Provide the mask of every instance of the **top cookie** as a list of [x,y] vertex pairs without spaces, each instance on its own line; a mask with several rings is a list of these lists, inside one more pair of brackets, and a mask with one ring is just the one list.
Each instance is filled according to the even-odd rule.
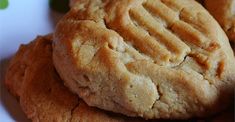
[[235,42],[235,0],[205,0],[204,2],[205,6],[208,10],[215,18],[219,23],[225,31],[227,34],[230,40]]
[[116,112],[122,113],[129,116],[140,116],[148,119],[157,118],[188,118],[198,116],[205,116],[224,108],[232,100],[233,92],[235,85],[235,59],[227,38],[224,32],[210,14],[199,4],[193,0],[79,0],[73,8],[58,24],[54,35],[53,56],[53,60],[56,68],[65,83],[72,91],[76,93],[89,105]]

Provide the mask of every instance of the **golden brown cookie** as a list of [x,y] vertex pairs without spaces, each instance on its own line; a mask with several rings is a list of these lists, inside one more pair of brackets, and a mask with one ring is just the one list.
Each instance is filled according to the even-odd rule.
[[219,25],[207,11],[199,4],[193,0],[78,0],[76,4],[73,8],[58,24],[54,35],[53,58],[54,63],[57,70],[67,86],[74,92],[78,94],[88,105],[115,112],[121,113],[130,116],[138,116],[149,119],[154,118],[178,118],[183,119],[193,117],[202,117],[223,109],[227,104],[232,102],[233,92],[235,85],[235,61],[231,47],[225,34]]
[[134,118],[129,118],[121,115],[117,115],[102,111],[92,107],[87,106],[85,103],[72,93],[64,86],[62,81],[57,74],[52,62],[52,46],[51,35],[43,37],[39,35],[34,41],[29,44],[21,46],[17,53],[12,60],[9,66],[6,76],[6,82],[7,86],[12,93],[17,96],[24,112],[25,112],[28,118],[35,122],[86,122],[109,122],[140,121],[140,122],[145,120]]
[[204,3],[205,6],[208,10],[215,18],[219,23],[227,34],[230,40],[235,42],[235,0],[205,0]]
[[[115,114],[92,107],[90,107],[75,95],[66,88],[56,72],[52,63],[51,50],[51,36],[43,36],[45,37],[40,36],[31,43],[26,45],[22,45],[12,60],[8,69],[6,77],[6,83],[9,89],[19,100],[23,109],[26,114],[28,118],[35,122],[39,121],[46,122],[52,122],[50,121],[61,122],[67,121],[76,122],[128,122],[152,122],[156,121],[163,122],[170,122],[171,120],[144,120],[140,118],[133,118],[124,116],[119,114]],[[230,115],[234,114],[230,112],[226,112],[226,113],[218,116],[210,120],[226,120],[230,121],[233,119]],[[174,122],[177,120],[172,120]],[[227,116],[228,113],[229,119]],[[222,117],[226,116],[226,118]]]

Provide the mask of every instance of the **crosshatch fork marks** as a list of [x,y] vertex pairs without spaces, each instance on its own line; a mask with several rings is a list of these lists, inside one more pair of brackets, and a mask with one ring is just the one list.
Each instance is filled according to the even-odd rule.
[[[186,18],[191,17],[184,13],[192,14],[196,13],[189,12],[188,7],[183,5],[179,5],[175,2],[171,2],[167,0],[146,0],[144,1],[122,1],[115,3],[115,6],[106,8],[106,13],[107,11],[109,17],[109,11],[112,11],[109,19],[105,18],[107,28],[114,30],[121,35],[126,43],[131,43],[135,49],[139,51],[142,54],[146,55],[152,59],[156,64],[169,67],[175,67],[182,63],[186,56],[191,57],[198,62],[200,62],[199,64],[203,69],[208,70],[210,61],[211,53],[215,51],[220,48],[220,44],[203,33],[211,30],[204,30],[205,26],[201,28],[196,25],[195,21],[189,21],[193,18]],[[195,56],[193,55],[203,55],[204,58]],[[119,11],[114,9],[119,8]],[[197,12],[203,12],[202,10]],[[204,60],[205,58],[209,60]],[[119,6],[121,7],[114,7]]]
[[[128,44],[127,40],[131,41],[134,47],[138,50],[152,58],[157,65],[174,66],[180,64],[187,55],[193,50],[204,50],[210,46],[210,40],[203,35],[200,31],[190,24],[184,21],[180,20],[180,12],[184,8],[179,8],[178,12],[177,12],[163,3],[159,0],[148,0],[142,3],[140,1],[138,4],[132,5],[127,2],[122,4],[123,7],[120,8],[120,10],[106,10],[109,11],[115,11],[119,18],[110,18],[114,20],[107,20],[107,27],[114,30],[120,34]],[[171,15],[170,18],[166,13]]]
[[[188,20],[181,17],[181,12],[184,11],[184,8],[174,8],[179,10],[173,10],[173,8],[170,8],[167,4],[162,2],[159,0],[149,0],[145,3],[144,4],[145,8],[147,8],[150,12],[154,14],[153,16],[158,16],[162,18],[167,24],[168,28],[169,28],[175,33],[180,36],[183,41],[187,41],[187,44],[196,46],[203,49],[209,48],[210,44],[211,41],[198,29],[189,23],[183,20]],[[170,15],[172,16],[169,16]]]
[[137,21],[138,24],[139,22],[140,27],[145,28],[143,29],[147,31],[151,34],[149,35],[152,36],[156,39],[155,40],[160,42],[167,50],[171,52],[171,58],[170,60],[174,63],[178,61],[181,62],[184,58],[186,54],[190,51],[190,48],[180,39],[168,30],[151,16],[145,8],[141,6],[139,7],[137,7],[130,10],[130,18],[131,16],[132,20]]

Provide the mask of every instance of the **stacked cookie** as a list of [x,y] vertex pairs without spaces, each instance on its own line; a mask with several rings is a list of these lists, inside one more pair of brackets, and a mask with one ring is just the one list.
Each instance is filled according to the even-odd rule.
[[234,42],[235,40],[235,0],[205,0],[204,4],[205,6],[208,10],[215,18],[219,23],[226,33],[229,39]]
[[6,77],[6,83],[11,92],[19,98],[22,107],[28,117],[34,121],[155,121],[152,119],[180,119],[205,118],[220,112],[228,108],[233,102],[235,83],[235,59],[227,37],[223,30],[206,9],[194,0],[75,0],[71,2],[72,8],[59,22],[53,35],[38,38],[30,44],[21,47],[11,62]]

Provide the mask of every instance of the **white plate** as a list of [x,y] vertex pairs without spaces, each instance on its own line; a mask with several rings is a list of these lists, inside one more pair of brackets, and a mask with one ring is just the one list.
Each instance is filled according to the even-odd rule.
[[10,95],[3,84],[5,71],[10,58],[12,57],[17,50],[20,44],[24,43],[25,44],[34,39],[38,35],[44,35],[53,32],[54,27],[56,22],[61,15],[56,14],[51,11],[48,4],[49,0],[9,0],[9,4],[8,8],[4,9],[5,10],[0,9],[0,64],[0,90],[1,88],[0,97],[0,122],[12,122],[16,121],[21,122],[25,122],[29,121],[24,114],[21,109],[18,102],[14,97]]

